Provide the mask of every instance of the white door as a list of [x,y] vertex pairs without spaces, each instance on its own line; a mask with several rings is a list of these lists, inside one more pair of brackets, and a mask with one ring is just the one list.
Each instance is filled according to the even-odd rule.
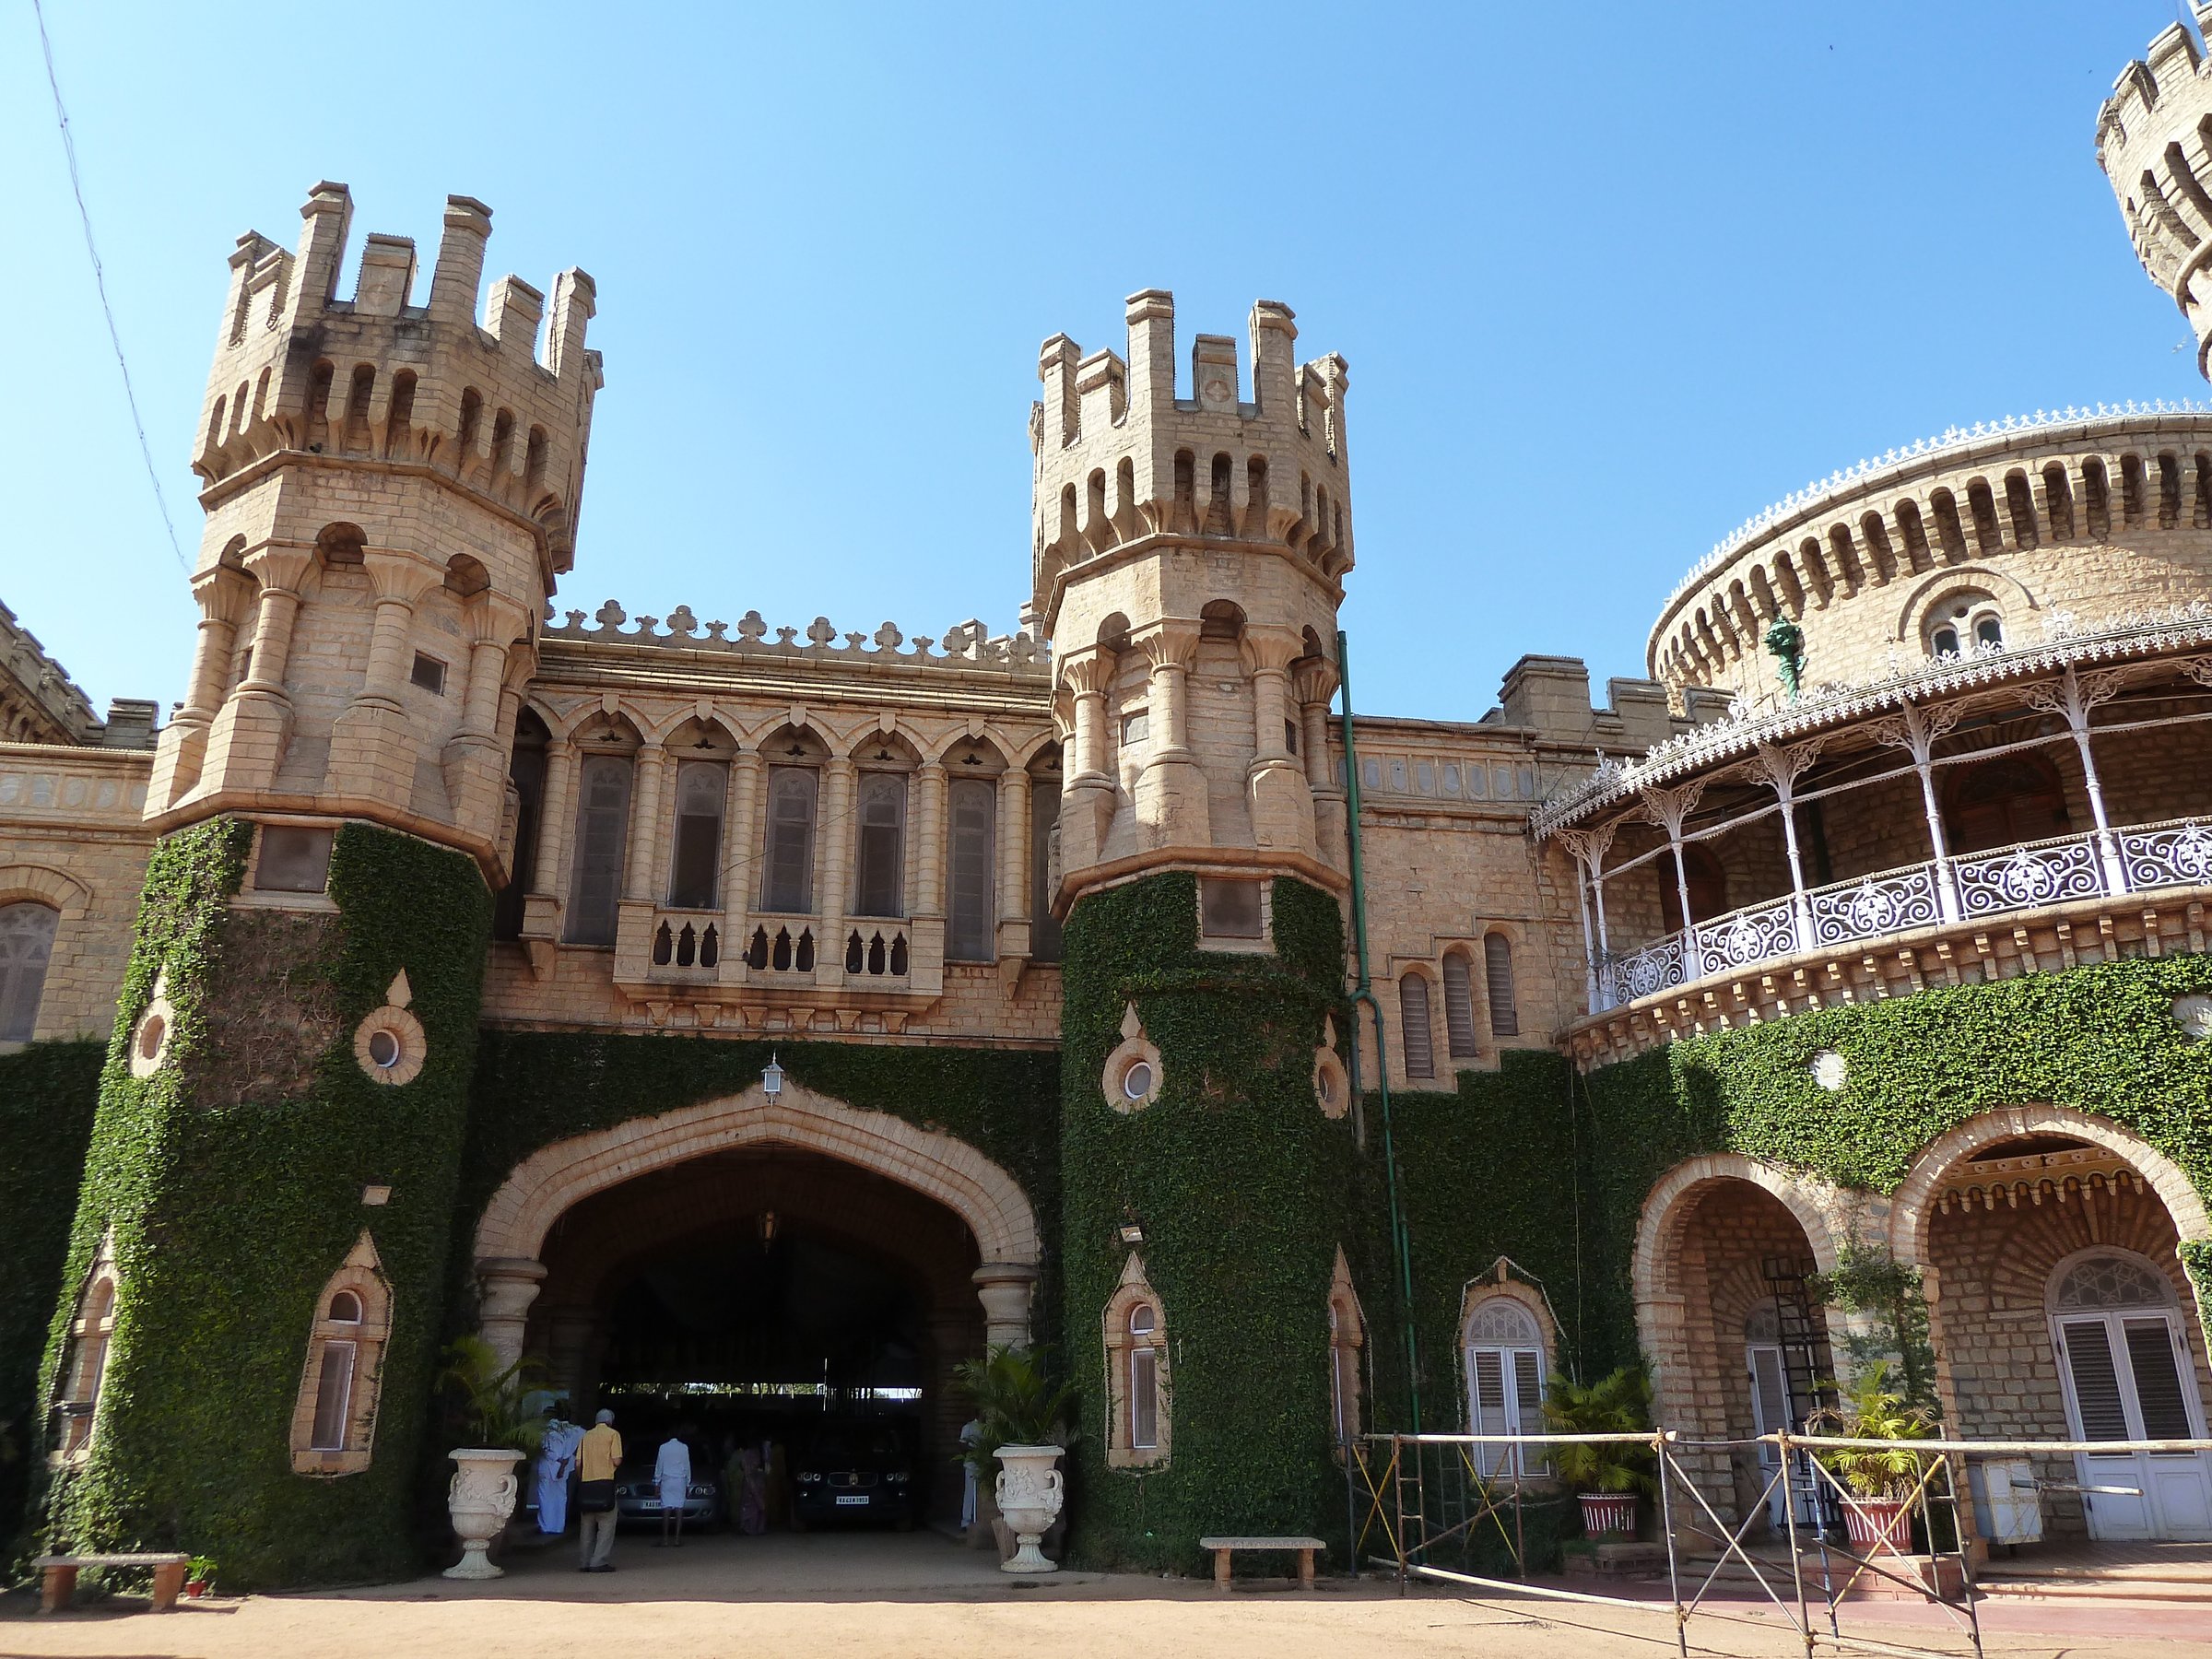
[[[2171,1284],[2147,1263],[2112,1253],[2100,1253],[2064,1272],[2054,1297],[2053,1335],[2072,1436],[2081,1441],[2176,1440],[2204,1437],[2200,1390],[2177,1312],[2155,1303],[2171,1300]],[[2100,1539],[2212,1540],[2212,1454],[2194,1453],[2165,1454],[2077,1453],[2078,1482],[2095,1489],[2083,1495],[2091,1537]]]
[[[1753,1342],[1747,1346],[1747,1363],[1750,1381],[1754,1433],[1760,1436],[1799,1427],[1790,1410],[1783,1351],[1778,1344]],[[1766,1500],[1770,1524],[1778,1533],[1788,1525],[1784,1504],[1794,1498],[1800,1525],[1813,1523],[1812,1493],[1802,1489],[1806,1483],[1802,1480],[1771,1485]],[[1761,1485],[1772,1483],[1782,1462],[1777,1447],[1763,1443],[1757,1448]]]

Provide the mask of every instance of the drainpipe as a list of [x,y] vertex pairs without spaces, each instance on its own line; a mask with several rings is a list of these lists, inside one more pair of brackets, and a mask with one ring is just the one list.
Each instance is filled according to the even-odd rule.
[[1372,1016],[1379,1072],[1378,1080],[1392,1243],[1408,1386],[1412,1433],[1421,1433],[1418,1346],[1414,1312],[1409,1236],[1401,1205],[1397,1162],[1394,1152],[1384,1022],[1371,980],[1360,834],[1360,782],[1349,686],[1347,635],[1340,629],[1336,635],[1342,738],[1346,759],[1347,839],[1353,935],[1356,950],[1355,1025],[1350,1048],[1349,1088],[1355,1100],[1361,1095],[1357,1007],[1363,1003]]

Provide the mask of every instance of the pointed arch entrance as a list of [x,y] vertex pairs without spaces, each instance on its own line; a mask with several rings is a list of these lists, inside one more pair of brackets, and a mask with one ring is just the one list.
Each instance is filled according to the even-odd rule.
[[1027,1344],[1041,1242],[1033,1208],[1013,1177],[968,1144],[884,1113],[861,1110],[788,1080],[773,1101],[760,1088],[547,1145],[518,1164],[487,1206],[475,1235],[482,1333],[502,1357],[539,1356],[579,1410],[603,1400],[620,1408],[635,1430],[696,1429],[711,1449],[769,1430],[804,1397],[814,1413],[902,1413],[919,1441],[916,1467],[932,1476],[948,1465],[966,1409],[951,1385],[951,1368],[994,1343]]

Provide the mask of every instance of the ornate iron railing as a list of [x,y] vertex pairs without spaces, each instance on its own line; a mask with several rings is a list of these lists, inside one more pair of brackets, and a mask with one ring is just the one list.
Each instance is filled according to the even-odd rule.
[[1806,891],[1747,906],[1634,950],[1602,955],[1595,976],[1594,1013],[1702,980],[1737,972],[1785,958],[1845,947],[1950,922],[1968,922],[2056,904],[2184,885],[2212,885],[2212,819],[2183,818],[2112,831],[2109,853],[2093,831],[1949,859],[1946,868],[1931,861],[1858,877]]

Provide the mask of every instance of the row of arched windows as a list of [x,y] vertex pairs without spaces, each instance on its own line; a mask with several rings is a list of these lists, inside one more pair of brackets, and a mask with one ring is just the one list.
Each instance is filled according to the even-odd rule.
[[[1440,983],[1443,999],[1445,1050],[1450,1060],[1470,1060],[1479,1057],[1475,988],[1477,971],[1470,947],[1456,946],[1444,952]],[[1401,1045],[1406,1074],[1410,1077],[1430,1078],[1438,1074],[1432,1015],[1432,982],[1426,968],[1407,969],[1399,980]],[[1490,1034],[1494,1040],[1520,1035],[1512,944],[1501,931],[1490,931],[1481,939],[1483,1001]]]

